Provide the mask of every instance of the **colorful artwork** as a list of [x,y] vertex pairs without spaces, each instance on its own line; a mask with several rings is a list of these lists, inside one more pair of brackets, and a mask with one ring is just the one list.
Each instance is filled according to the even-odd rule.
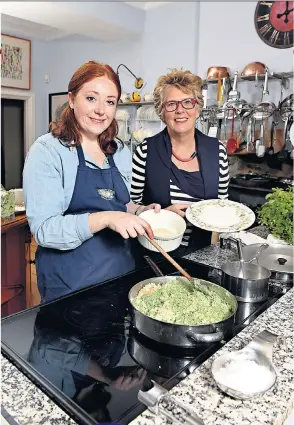
[[22,68],[22,64],[23,50],[20,48],[1,43],[1,53],[2,51],[1,57],[2,61],[1,62],[1,78],[8,78],[16,80],[21,80],[23,75]]
[[1,85],[6,87],[30,90],[30,63],[31,59],[30,50],[31,43],[30,40],[26,40],[15,37],[4,35],[2,33],[1,40]]

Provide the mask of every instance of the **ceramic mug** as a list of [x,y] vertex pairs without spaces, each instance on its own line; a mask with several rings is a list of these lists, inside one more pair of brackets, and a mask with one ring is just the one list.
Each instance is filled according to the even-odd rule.
[[131,94],[129,93],[122,93],[120,98],[121,102],[125,103],[130,102],[130,100]]
[[144,101],[147,102],[153,102],[154,98],[153,93],[146,93],[144,96]]

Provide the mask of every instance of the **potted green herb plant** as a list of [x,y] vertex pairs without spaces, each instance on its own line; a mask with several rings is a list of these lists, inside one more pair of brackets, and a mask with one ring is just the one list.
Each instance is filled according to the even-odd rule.
[[292,187],[285,190],[274,188],[272,193],[268,194],[266,197],[266,201],[258,211],[258,219],[259,223],[266,226],[274,237],[291,245],[294,245],[293,224],[293,211],[294,191]]

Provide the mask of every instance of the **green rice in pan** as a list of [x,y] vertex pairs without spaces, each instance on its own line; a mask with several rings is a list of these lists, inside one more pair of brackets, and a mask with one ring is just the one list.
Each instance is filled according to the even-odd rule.
[[224,320],[230,316],[234,310],[234,304],[229,296],[225,293],[219,294],[219,290],[213,288],[209,288],[209,294],[204,294],[195,288],[192,282],[176,279],[172,281],[164,284],[150,283],[143,287],[132,301],[136,309],[150,317],[168,323],[186,325],[196,325],[216,323]]

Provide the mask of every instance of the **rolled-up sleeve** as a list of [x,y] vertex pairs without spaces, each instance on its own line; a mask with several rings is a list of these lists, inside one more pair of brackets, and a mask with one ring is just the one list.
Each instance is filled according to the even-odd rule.
[[76,215],[63,215],[66,209],[65,204],[65,198],[63,186],[62,165],[61,159],[58,154],[46,144],[39,141],[32,146],[26,159],[23,175],[23,184],[26,212],[31,231],[40,246],[62,250],[74,249],[93,236],[89,228],[88,219],[88,213]]

